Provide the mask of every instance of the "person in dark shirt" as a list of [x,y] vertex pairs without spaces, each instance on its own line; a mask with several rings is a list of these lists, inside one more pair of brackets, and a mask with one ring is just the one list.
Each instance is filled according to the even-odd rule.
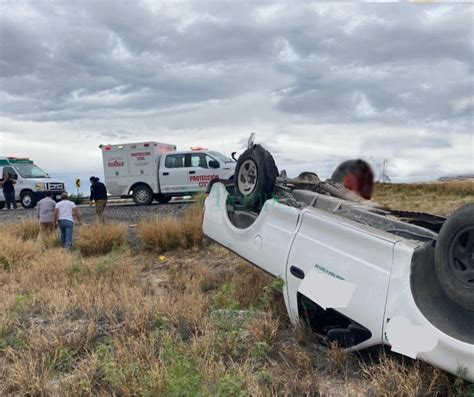
[[108,196],[106,187],[103,183],[99,181],[99,178],[92,176],[90,179],[91,184],[90,201],[91,207],[95,201],[97,221],[100,223],[104,223],[104,211],[107,204]]
[[12,178],[11,174],[6,173],[2,181],[0,181],[0,186],[2,186],[3,190],[3,194],[5,199],[6,205],[6,209],[10,211],[10,208],[16,209],[17,208],[15,196],[15,189],[14,184],[16,184],[16,181]]

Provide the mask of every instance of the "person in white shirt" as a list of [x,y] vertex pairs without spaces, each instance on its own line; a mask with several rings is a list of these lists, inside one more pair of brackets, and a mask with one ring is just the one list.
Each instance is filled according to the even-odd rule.
[[54,220],[55,226],[59,225],[61,236],[61,240],[62,244],[67,250],[71,250],[73,245],[73,241],[74,227],[75,221],[80,225],[80,216],[75,204],[69,200],[68,195],[65,191],[61,195],[61,201],[56,204],[54,212]]

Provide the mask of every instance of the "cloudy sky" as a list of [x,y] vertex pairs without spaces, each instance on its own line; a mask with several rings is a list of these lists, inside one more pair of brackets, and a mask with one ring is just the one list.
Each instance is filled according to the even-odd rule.
[[30,156],[45,169],[55,172],[100,172],[102,165],[98,144],[151,140],[177,144],[181,150],[197,144],[228,153],[242,150],[244,141],[252,131],[275,155],[279,166],[293,172],[304,169],[314,170],[327,178],[340,160],[360,155],[371,161],[378,170],[384,158],[389,159],[389,173],[394,181],[426,180],[445,175],[474,173],[474,9],[472,4],[350,3],[316,3],[306,2],[201,0],[197,1],[105,0],[62,1],[46,0],[0,0],[0,155]]

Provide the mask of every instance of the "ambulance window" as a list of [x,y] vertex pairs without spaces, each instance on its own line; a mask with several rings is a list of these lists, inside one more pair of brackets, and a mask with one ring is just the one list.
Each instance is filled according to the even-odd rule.
[[184,167],[184,163],[185,155],[183,154],[177,154],[175,155],[170,155],[166,156],[165,163],[165,167],[168,168],[180,168]]

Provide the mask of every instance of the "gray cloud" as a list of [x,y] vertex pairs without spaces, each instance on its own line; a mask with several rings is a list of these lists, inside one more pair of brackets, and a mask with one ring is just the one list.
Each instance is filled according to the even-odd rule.
[[[56,1],[4,2],[0,11],[0,114],[5,121],[0,124],[0,130],[12,137],[13,129],[34,137],[31,126],[46,126],[74,137],[126,140],[156,137],[187,143],[199,140],[214,142],[208,131],[235,146],[251,131],[257,131],[282,159],[301,158],[309,142],[325,142],[315,149],[322,167],[333,162],[329,159],[349,155],[396,155],[394,151],[385,151],[386,146],[397,146],[408,162],[414,155],[403,147],[411,142],[433,153],[441,147],[450,153],[460,149],[473,129],[474,57],[473,6],[469,4],[360,4],[298,3],[241,1],[122,1],[101,0],[80,2]],[[434,167],[414,171],[400,160],[394,171],[401,178],[430,175]],[[467,159],[457,164],[460,172],[470,171],[472,161],[467,150]],[[437,164],[436,175],[451,170],[446,164]],[[352,140],[344,151],[338,143],[348,137]]]

